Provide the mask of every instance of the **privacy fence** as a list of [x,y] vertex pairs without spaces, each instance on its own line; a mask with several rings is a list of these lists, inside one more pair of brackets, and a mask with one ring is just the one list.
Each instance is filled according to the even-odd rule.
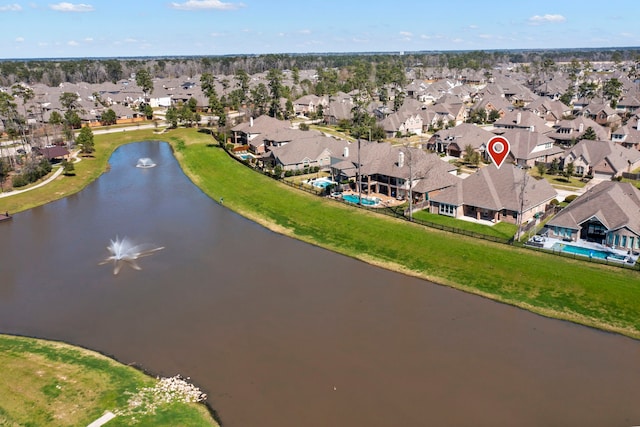
[[[327,197],[337,203],[341,203],[383,215],[415,223],[430,228],[502,244],[509,245],[515,245],[535,251],[549,253],[568,258],[634,270],[640,270],[639,263],[630,263],[603,259],[591,258],[580,255],[554,250],[545,249],[534,243],[521,244],[512,238],[507,239],[475,232],[462,228],[453,227],[412,217],[403,206],[393,207],[388,206],[380,207],[369,206],[350,202],[340,197],[331,197],[326,188],[320,188],[300,182],[282,178],[262,169],[250,161],[239,158],[229,151],[226,147],[222,146],[231,158],[246,166],[251,168],[255,171],[278,181],[293,188],[321,197]],[[542,215],[541,220],[557,212],[557,207],[551,207]],[[530,223],[523,227],[522,234],[531,233],[536,224]]]

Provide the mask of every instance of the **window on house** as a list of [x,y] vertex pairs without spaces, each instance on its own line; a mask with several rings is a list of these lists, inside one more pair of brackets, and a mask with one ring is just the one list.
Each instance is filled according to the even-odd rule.
[[626,247],[627,245],[627,236],[626,235],[622,236],[621,248],[622,247]]
[[444,204],[440,204],[439,209],[439,213],[443,215],[452,216],[454,216],[455,212],[455,207],[454,205]]

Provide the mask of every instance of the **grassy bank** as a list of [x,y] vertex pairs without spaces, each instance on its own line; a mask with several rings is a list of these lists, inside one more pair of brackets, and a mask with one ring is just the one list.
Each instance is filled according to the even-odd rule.
[[119,413],[107,426],[125,426],[134,424],[134,420],[140,425],[167,426],[218,426],[204,405],[193,403],[171,403],[159,406],[153,414],[144,414],[142,407],[132,410],[129,405],[132,396],[142,396],[141,391],[155,386],[158,381],[131,367],[125,366],[94,352],[60,343],[26,338],[0,335],[0,366],[2,373],[0,384],[0,426],[56,426],[87,425],[108,411]]
[[75,164],[75,176],[60,176],[52,182],[44,186],[12,196],[0,198],[0,210],[16,213],[66,197],[79,191],[102,174],[108,166],[108,160],[112,153],[118,146],[126,143],[150,139],[160,139],[152,130],[137,130],[135,131],[126,131],[95,136],[96,150],[91,156],[81,156],[81,161]]
[[548,316],[564,319],[639,338],[640,332],[640,276],[637,272],[597,265],[446,233],[363,211],[297,191],[258,174],[230,159],[221,149],[198,143],[187,144],[177,155],[185,170],[195,183],[215,200],[223,198],[226,206],[274,230],[374,264],[400,271],[527,309]]
[[[446,233],[387,217],[367,212],[298,191],[252,171],[230,158],[215,145],[210,135],[187,129],[178,129],[159,136],[150,131],[138,131],[96,136],[97,156],[78,163],[76,177],[62,177],[43,188],[0,200],[2,211],[6,202],[12,203],[11,212],[16,212],[78,191],[105,170],[108,158],[117,145],[148,139],[162,139],[171,143],[184,170],[194,183],[217,201],[223,196],[225,205],[245,216],[274,230],[371,263],[434,281],[527,309],[534,312],[640,338],[640,274],[634,271],[583,262]],[[512,230],[500,230],[506,235]]]
[[109,156],[118,145],[146,139],[162,139],[171,143],[185,171],[194,182],[216,201],[223,197],[226,206],[276,231],[373,263],[515,305],[545,315],[564,319],[640,338],[640,276],[637,272],[583,262],[445,233],[357,209],[297,191],[252,171],[231,159],[220,149],[214,146],[211,135],[187,129],[180,129],[158,136],[149,130],[96,136],[96,156],[77,163],[77,177],[61,177],[43,188],[0,200],[1,208],[16,212],[74,193],[82,188],[105,170]]

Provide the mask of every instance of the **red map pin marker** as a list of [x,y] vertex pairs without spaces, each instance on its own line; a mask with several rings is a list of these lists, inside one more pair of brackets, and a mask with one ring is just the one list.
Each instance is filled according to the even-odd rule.
[[510,150],[510,145],[507,139],[503,137],[499,136],[495,136],[489,140],[487,146],[487,150],[490,157],[497,168],[500,168],[507,156]]

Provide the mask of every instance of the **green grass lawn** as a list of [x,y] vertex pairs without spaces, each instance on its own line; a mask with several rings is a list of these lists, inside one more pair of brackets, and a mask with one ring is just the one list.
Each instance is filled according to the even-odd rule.
[[[553,175],[545,174],[541,177],[545,179],[552,185],[557,188],[561,188],[570,190],[573,189],[579,189],[585,187],[588,181],[583,181],[581,177],[572,176],[568,178],[560,175]],[[532,168],[530,171],[531,175],[537,179],[541,178],[536,168]]]
[[469,232],[493,237],[507,241],[516,235],[517,227],[515,224],[511,224],[504,222],[498,222],[492,226],[471,222],[431,213],[424,211],[418,211],[413,214],[414,219],[441,225],[446,227],[464,230]]
[[[0,384],[0,426],[85,426],[109,411],[114,412],[126,410],[131,396],[137,394],[146,387],[153,387],[158,381],[133,368],[125,366],[97,353],[60,343],[13,336],[0,335],[0,369],[2,373]],[[134,424],[134,419],[141,425],[166,426],[218,426],[203,404],[175,402],[158,407],[154,414],[143,414],[141,410],[119,415],[106,425],[111,426],[125,426]]]
[[[43,188],[0,200],[1,207],[16,212],[77,192],[105,170],[108,158],[115,147],[128,142],[161,138],[171,143],[187,175],[215,201],[224,196],[226,206],[274,230],[372,263],[401,271],[522,307],[541,314],[570,320],[640,338],[640,272],[593,264],[447,233],[366,211],[296,190],[253,171],[232,159],[218,147],[211,135],[191,129],[178,129],[159,136],[148,130],[96,136],[96,155],[76,165],[77,177],[62,177]],[[512,231],[494,227],[490,231],[508,236]]]
[[336,251],[357,258],[522,307],[538,313],[586,324],[640,338],[640,273],[633,271],[592,264],[438,231],[348,206],[300,192],[250,170],[231,159],[220,148],[193,143],[178,153],[178,158],[188,175],[215,200],[224,197],[226,206],[277,231]]

